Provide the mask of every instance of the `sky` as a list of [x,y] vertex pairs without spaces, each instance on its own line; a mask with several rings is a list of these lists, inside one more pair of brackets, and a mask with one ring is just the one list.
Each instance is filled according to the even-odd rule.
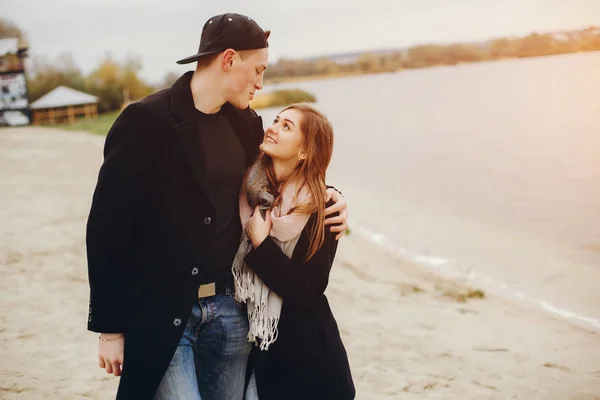
[[442,43],[483,40],[495,37],[583,28],[592,25],[600,26],[600,0],[370,0],[366,1],[340,0],[214,0],[210,2],[195,0],[0,0],[1,15],[17,24],[27,35],[31,56],[42,56],[51,60],[62,53],[71,53],[76,63],[86,74],[93,70],[108,51],[116,60],[124,60],[128,53],[140,57],[143,65],[141,76],[155,84],[169,72],[183,73],[191,67],[176,65],[176,60],[197,52],[202,26],[211,16],[227,12],[236,12],[253,17],[265,30],[270,29],[270,62],[283,58],[296,58],[353,51],[388,48],[400,48],[423,43]]

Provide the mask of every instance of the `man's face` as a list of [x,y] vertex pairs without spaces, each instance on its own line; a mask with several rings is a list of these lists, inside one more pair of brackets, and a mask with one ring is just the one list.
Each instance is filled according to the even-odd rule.
[[233,56],[233,62],[231,67],[226,76],[226,82],[225,84],[227,101],[239,109],[243,109],[247,108],[256,91],[262,89],[264,73],[267,67],[268,57],[268,48],[247,51],[242,53],[238,52]]

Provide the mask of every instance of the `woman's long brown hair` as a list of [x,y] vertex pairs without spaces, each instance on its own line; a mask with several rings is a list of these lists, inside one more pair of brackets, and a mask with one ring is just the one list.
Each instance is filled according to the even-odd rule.
[[264,162],[267,177],[269,181],[270,189],[277,196],[273,205],[278,205],[281,200],[279,193],[286,184],[293,179],[299,179],[297,187],[299,191],[305,183],[309,189],[310,201],[299,205],[291,210],[290,213],[316,214],[316,222],[312,230],[309,234],[310,242],[308,253],[305,259],[306,262],[317,252],[324,242],[325,234],[324,216],[326,197],[326,172],[332,156],[334,138],[332,125],[326,117],[319,111],[307,104],[295,104],[285,108],[282,112],[290,109],[297,110],[302,116],[299,126],[303,140],[303,148],[306,158],[299,161],[291,175],[282,181],[277,181],[271,159],[263,153],[260,157],[259,162]]

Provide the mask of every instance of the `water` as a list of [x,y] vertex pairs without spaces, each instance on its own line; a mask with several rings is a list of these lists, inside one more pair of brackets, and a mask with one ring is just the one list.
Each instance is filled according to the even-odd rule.
[[[443,272],[472,280],[475,285],[501,292],[552,312],[600,329],[600,135],[600,52],[490,62],[330,80],[283,84],[266,88],[299,87],[314,93],[318,100],[318,107],[328,115],[336,130],[336,144],[327,182],[340,188],[349,201],[353,229],[406,257]],[[266,110],[261,113],[268,123],[278,110]]]

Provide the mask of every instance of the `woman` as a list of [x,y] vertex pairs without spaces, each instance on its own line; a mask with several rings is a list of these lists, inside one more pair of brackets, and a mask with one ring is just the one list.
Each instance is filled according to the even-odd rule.
[[237,301],[247,303],[250,326],[249,339],[255,343],[250,363],[254,370],[246,399],[332,399],[341,400],[354,398],[355,392],[347,357],[336,323],[324,293],[337,247],[335,236],[325,229],[323,216],[326,206],[326,171],[332,155],[333,129],[327,118],[309,105],[294,105],[283,110],[266,130],[261,147],[262,153],[246,175],[241,192],[240,215],[246,234],[233,265]]

